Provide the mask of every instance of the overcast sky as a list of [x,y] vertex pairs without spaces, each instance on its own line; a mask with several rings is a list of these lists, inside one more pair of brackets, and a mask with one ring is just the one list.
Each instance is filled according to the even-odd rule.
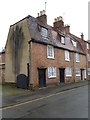
[[4,48],[7,38],[7,37],[9,30],[10,25],[11,25],[20,20],[28,15],[30,15],[34,17],[37,17],[37,13],[44,9],[45,9],[45,2],[47,2],[46,7],[46,11],[48,22],[49,25],[53,25],[54,18],[58,17],[59,16],[63,16],[63,17],[65,24],[69,24],[70,26],[70,32],[80,37],[81,32],[85,33],[84,34],[84,37],[87,41],[88,37],[88,1],[90,0],[0,0],[0,52],[2,49],[3,46]]

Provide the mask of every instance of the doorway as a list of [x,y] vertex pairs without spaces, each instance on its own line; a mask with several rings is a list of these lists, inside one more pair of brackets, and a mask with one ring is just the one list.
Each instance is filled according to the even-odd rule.
[[39,87],[46,87],[46,68],[38,68],[38,72],[39,80]]
[[83,69],[81,69],[81,80],[84,80],[85,78],[85,70]]
[[65,81],[65,68],[59,68],[60,76],[60,83],[64,83]]

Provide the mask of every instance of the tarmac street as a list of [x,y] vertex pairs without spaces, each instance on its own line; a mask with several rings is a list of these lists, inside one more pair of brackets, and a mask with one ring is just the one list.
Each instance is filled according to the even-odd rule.
[[2,117],[5,118],[88,118],[88,85],[84,85],[86,86],[83,86],[60,92],[53,93],[40,98],[35,99],[33,100],[29,100],[26,102],[21,103],[11,106],[3,108],[2,113]]

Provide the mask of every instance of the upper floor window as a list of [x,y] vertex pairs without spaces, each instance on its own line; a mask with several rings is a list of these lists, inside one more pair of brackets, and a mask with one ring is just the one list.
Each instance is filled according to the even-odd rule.
[[69,51],[66,50],[65,53],[65,60],[68,61],[70,60],[69,55]]
[[42,27],[41,28],[41,36],[45,38],[49,37],[48,36],[48,30],[46,28]]
[[76,47],[77,47],[77,42],[72,40],[73,46]]
[[48,78],[56,77],[56,67],[48,67]]
[[89,44],[87,42],[87,49],[89,49]]
[[76,53],[76,62],[80,62],[79,59],[79,55],[80,54]]
[[67,67],[66,70],[66,76],[72,76],[71,69],[72,68]]
[[54,58],[54,47],[49,45],[47,47],[47,57],[50,58]]
[[87,58],[89,62],[90,60],[90,54],[87,54]]
[[61,43],[64,44],[65,44],[65,37],[61,36]]

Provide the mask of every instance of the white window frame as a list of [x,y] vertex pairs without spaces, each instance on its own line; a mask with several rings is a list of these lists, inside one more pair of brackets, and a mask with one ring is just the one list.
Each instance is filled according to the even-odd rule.
[[89,49],[89,44],[87,42],[87,49]]
[[65,59],[66,61],[70,61],[70,58],[69,51],[65,50]]
[[47,45],[47,58],[55,59],[54,58],[54,47],[50,45]]
[[47,28],[41,27],[41,35],[43,38],[47,38],[48,36],[48,32]]
[[55,78],[56,76],[56,67],[54,66],[52,67],[48,67],[48,78]]
[[72,73],[71,68],[67,67],[65,71],[66,73],[66,77],[71,77],[72,75]]
[[77,47],[77,42],[73,40],[72,39],[73,46],[76,47]]
[[87,54],[87,58],[89,62],[90,60],[90,54]]
[[79,53],[76,53],[75,56],[76,62],[80,62],[79,57]]
[[90,75],[90,68],[88,68],[88,69],[87,72],[88,70],[88,75]]
[[65,37],[61,36],[61,43],[64,44],[65,44]]
[[[80,71],[79,67],[78,69],[77,67],[75,70],[75,73],[77,77],[81,76]],[[80,74],[77,74],[78,73]]]

